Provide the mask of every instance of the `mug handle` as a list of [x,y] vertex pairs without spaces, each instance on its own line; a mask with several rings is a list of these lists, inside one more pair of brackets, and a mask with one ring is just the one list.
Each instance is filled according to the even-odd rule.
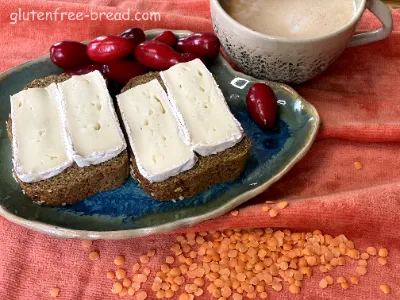
[[381,22],[382,26],[380,29],[373,31],[354,35],[347,47],[351,47],[358,46],[371,43],[377,41],[383,40],[389,36],[392,30],[393,25],[393,21],[390,9],[382,2],[379,0],[367,0],[366,8],[370,10]]

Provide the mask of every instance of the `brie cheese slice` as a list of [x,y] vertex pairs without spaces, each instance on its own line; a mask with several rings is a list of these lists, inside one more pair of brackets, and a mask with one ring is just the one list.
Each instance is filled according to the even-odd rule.
[[108,92],[105,80],[99,71],[95,71],[84,75],[74,76],[58,85],[61,95],[61,101],[65,126],[66,126],[67,136],[72,146],[72,154],[73,158],[79,167],[84,167],[90,165],[96,165],[114,158],[126,149],[126,143],[115,112],[112,99]]
[[174,116],[169,103],[167,96],[157,79],[155,79],[147,83],[132,88],[117,96],[118,103],[129,140],[139,171],[148,181],[157,182],[164,181],[170,177],[190,169],[195,165],[197,158],[193,152],[181,139],[179,127],[180,125]]
[[13,162],[14,170],[18,178],[23,182],[34,182],[47,179],[56,175],[64,171],[67,167],[71,166],[73,161],[67,143],[66,133],[62,125],[61,111],[57,86],[54,83],[45,88],[31,88],[20,92],[10,97],[11,103],[11,109],[13,156]]
[[232,147],[242,140],[244,135],[243,130],[240,124],[231,113],[223,95],[212,75],[200,59],[197,59],[186,63],[179,63],[167,70],[160,73],[168,92],[169,99],[171,103],[174,113],[183,125],[184,141],[193,150],[202,156],[206,156],[220,152]]

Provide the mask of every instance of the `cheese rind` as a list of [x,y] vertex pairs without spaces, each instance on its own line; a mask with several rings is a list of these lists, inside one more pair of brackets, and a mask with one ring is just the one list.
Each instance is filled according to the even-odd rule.
[[66,127],[67,137],[73,149],[71,149],[73,158],[79,167],[84,167],[90,165],[95,165],[109,160],[119,155],[122,151],[126,149],[126,143],[115,112],[112,100],[107,89],[106,83],[100,72],[96,71],[84,75],[74,76],[63,82],[58,84],[61,96],[61,105],[63,112],[64,123]]
[[206,156],[220,152],[232,147],[242,140],[244,135],[243,130],[240,124],[231,113],[223,95],[212,75],[199,58],[190,62],[177,64],[169,69],[160,73],[168,92],[169,99],[171,103],[174,113],[183,126],[184,140],[186,144],[190,145],[191,149],[203,156]]
[[148,180],[154,182],[158,182],[163,181],[184,171],[191,169],[197,161],[197,157],[182,140],[179,129],[180,125],[173,114],[166,94],[157,79],[155,79],[147,83],[132,88],[117,96],[118,103],[129,140],[130,145],[133,153],[140,173]]
[[20,92],[10,97],[11,105],[11,113],[13,144],[13,162],[14,170],[18,178],[23,182],[29,183],[47,179],[57,175],[73,164],[73,161],[67,144],[66,133],[62,124],[59,94],[56,84],[54,83],[45,88],[31,88]]

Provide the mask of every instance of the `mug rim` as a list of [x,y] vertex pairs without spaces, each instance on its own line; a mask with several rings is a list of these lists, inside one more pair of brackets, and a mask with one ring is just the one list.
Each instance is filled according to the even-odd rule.
[[353,16],[353,17],[347,24],[340,28],[332,32],[322,36],[307,38],[299,38],[293,39],[281,37],[270,35],[253,30],[240,23],[231,17],[223,8],[220,3],[220,0],[209,0],[214,4],[216,9],[232,24],[230,25],[236,26],[248,33],[255,35],[260,38],[289,43],[299,43],[303,42],[305,43],[318,41],[329,38],[346,31],[347,30],[361,19],[361,17],[365,10],[366,6],[367,0],[361,0],[360,6],[357,12]]

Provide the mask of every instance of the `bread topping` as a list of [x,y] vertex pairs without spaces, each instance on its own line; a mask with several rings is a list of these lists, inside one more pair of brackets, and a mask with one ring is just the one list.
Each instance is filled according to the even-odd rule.
[[68,138],[72,147],[72,154],[73,158],[79,167],[98,164],[110,160],[126,149],[126,145],[114,108],[112,100],[107,89],[106,83],[100,72],[96,71],[84,75],[74,76],[63,82],[58,84],[61,96],[61,105]]
[[183,126],[184,141],[196,152],[202,156],[206,156],[220,152],[234,146],[243,138],[244,134],[240,124],[231,113],[223,95],[212,75],[199,58],[190,62],[177,64],[166,71],[160,73],[168,92],[169,99],[171,103],[174,113]]
[[167,96],[157,79],[155,79],[147,83],[132,88],[117,96],[117,100],[129,139],[130,144],[136,160],[139,171],[144,177],[150,181],[157,182],[164,181],[170,177],[192,168],[195,164],[197,160],[196,156],[184,142],[181,137],[180,125],[174,116]]
[[13,160],[14,170],[18,178],[24,182],[34,182],[47,179],[60,173],[72,164],[72,158],[69,153],[67,145],[66,134],[62,124],[60,113],[60,100],[56,84],[52,84],[45,88],[33,88],[22,91],[10,97],[11,105],[11,112],[13,144]]

